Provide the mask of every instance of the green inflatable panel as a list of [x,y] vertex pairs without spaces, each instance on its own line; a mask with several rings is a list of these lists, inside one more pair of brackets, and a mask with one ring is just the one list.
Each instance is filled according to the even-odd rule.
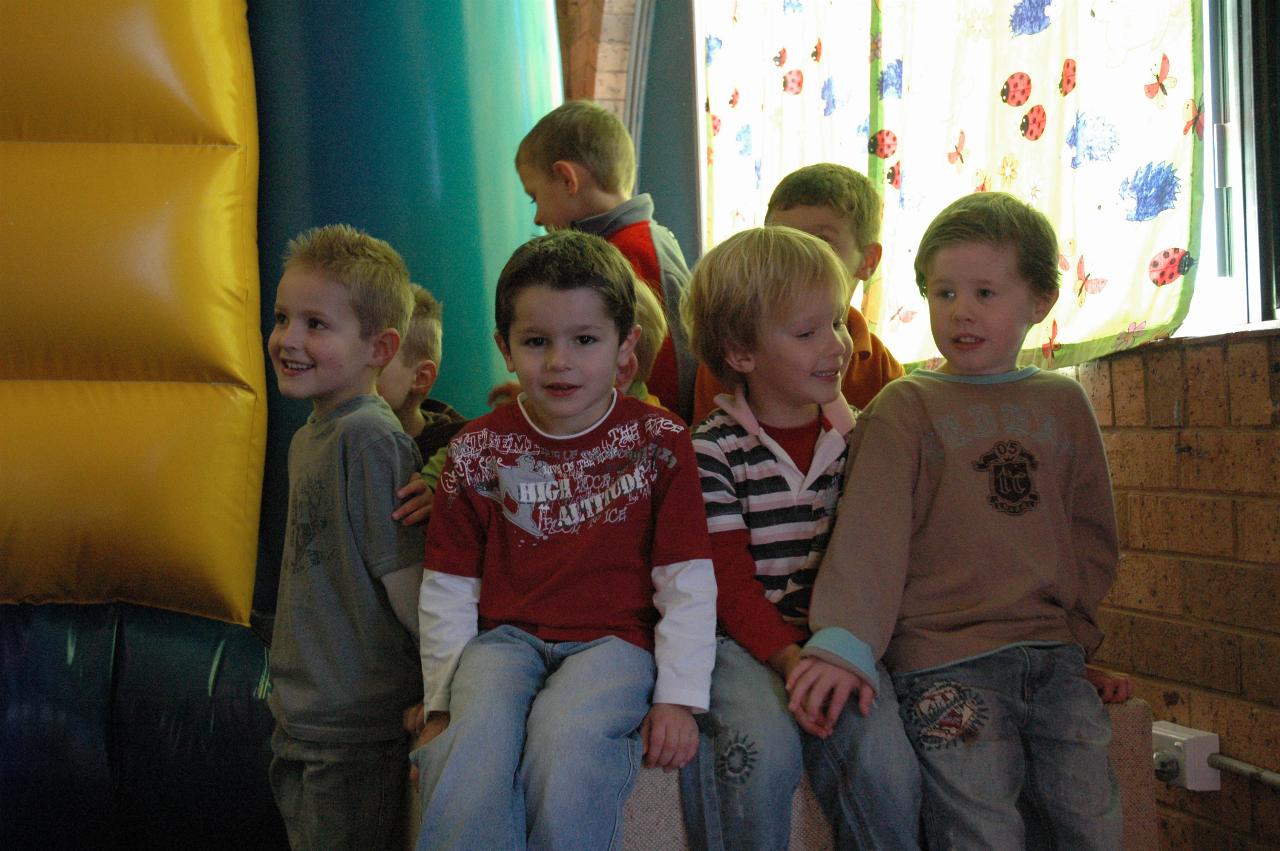
[[[429,288],[445,305],[445,339],[441,375],[432,394],[472,417],[483,412],[489,387],[507,376],[492,340],[494,287],[498,273],[515,247],[540,232],[514,170],[515,146],[536,120],[560,102],[562,89],[554,0],[385,0],[361,4],[321,0],[259,0],[248,5],[258,101],[261,145],[259,222],[264,332],[270,328],[275,289],[287,240],[308,226],[345,221],[388,241],[404,255],[415,281]],[[290,437],[309,415],[309,405],[281,398],[269,377],[269,428],[255,609],[273,610],[287,498],[286,456]]]

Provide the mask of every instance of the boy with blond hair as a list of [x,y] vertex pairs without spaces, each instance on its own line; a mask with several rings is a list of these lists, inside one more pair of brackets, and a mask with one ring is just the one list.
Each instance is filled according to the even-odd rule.
[[467,420],[447,403],[429,398],[429,394],[438,378],[443,346],[443,306],[429,291],[413,283],[414,306],[408,327],[396,356],[383,370],[378,379],[377,390],[395,412],[407,434],[414,439],[424,460],[446,445]]
[[569,228],[601,236],[618,248],[631,264],[639,278],[653,290],[665,312],[670,334],[664,341],[646,385],[665,406],[690,422],[696,364],[678,321],[679,307],[690,273],[674,234],[654,221],[652,199],[648,194],[632,195],[636,173],[636,157],[630,133],[616,116],[590,101],[568,101],[541,118],[520,143],[514,163],[524,189],[535,204],[535,223],[550,231]]
[[791,800],[806,762],[816,791],[835,829],[838,847],[913,848],[918,822],[919,775],[890,691],[841,715],[840,707],[791,707],[787,690],[807,637],[809,594],[841,490],[847,438],[855,418],[839,387],[854,347],[844,324],[850,299],[845,266],[824,241],[789,227],[771,226],[740,232],[711,250],[696,266],[683,312],[694,350],[719,381],[734,392],[716,397],[716,409],[693,436],[715,565],[719,627],[706,744],[681,778],[686,824],[698,848],[781,849],[789,844]]
[[693,712],[705,710],[714,655],[715,584],[689,434],[677,417],[617,392],[617,371],[630,361],[636,341],[634,273],[618,250],[596,236],[566,230],[535,239],[516,250],[499,277],[495,302],[496,343],[523,390],[516,400],[474,421],[451,442],[432,511],[419,609],[427,720],[412,759],[420,772],[423,814],[418,848],[618,848],[622,809],[640,761],[673,770],[687,763],[698,744]]
[[422,686],[415,651],[417,620],[415,604],[422,563],[422,535],[390,521],[395,489],[420,464],[418,451],[375,388],[380,371],[395,357],[413,304],[404,260],[390,245],[345,224],[312,229],[291,240],[277,291],[268,351],[282,396],[312,401],[313,414],[294,436],[289,447],[289,506],[270,663],[272,687],[268,702],[277,723],[272,738],[271,784],[293,848],[345,847],[400,848],[408,743],[402,731],[402,712],[417,701]]
[[[789,226],[818,237],[831,245],[854,283],[866,281],[875,273],[881,259],[882,247],[879,238],[882,215],[882,200],[875,187],[867,177],[845,166],[832,163],[819,163],[796,169],[781,180],[770,197],[765,224]],[[855,351],[842,383],[842,392],[846,401],[858,408],[865,407],[884,385],[903,374],[903,369],[881,340],[872,332],[862,314],[850,304],[846,321]],[[704,363],[699,367],[695,381],[694,422],[701,422],[714,407],[714,397],[726,390]]]
[[1118,555],[1111,486],[1098,424],[1082,387],[1070,377],[1016,364],[1028,329],[1043,320],[1058,298],[1058,241],[1045,215],[1005,193],[978,193],[954,201],[933,220],[923,236],[915,259],[916,281],[928,304],[934,340],[945,360],[937,371],[919,370],[887,386],[861,416],[850,438],[846,503],[873,495],[877,511],[840,511],[814,588],[809,620],[815,632],[793,677],[792,703],[803,709],[861,699],[890,685],[876,669],[883,659],[901,701],[903,721],[923,768],[925,833],[932,848],[1024,848],[1028,836],[1019,802],[1028,804],[1052,848],[1118,849],[1122,832],[1118,788],[1108,764],[1109,719],[1084,664],[1102,640],[1095,612],[1114,579]]

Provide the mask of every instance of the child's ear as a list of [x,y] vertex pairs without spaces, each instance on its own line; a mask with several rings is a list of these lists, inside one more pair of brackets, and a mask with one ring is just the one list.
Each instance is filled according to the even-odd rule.
[[754,371],[754,358],[752,354],[733,347],[726,347],[724,358],[726,363],[736,372],[744,375]]
[[623,338],[619,346],[617,365],[619,371],[623,369],[627,360],[633,356],[635,348],[639,340],[641,333],[641,329],[639,325],[634,325],[625,338]]
[[387,328],[376,334],[371,342],[371,351],[370,364],[380,369],[386,366],[394,358],[400,347],[401,337],[398,331],[393,328]]
[[1056,303],[1060,294],[1056,289],[1050,293],[1040,293],[1034,296],[1034,309],[1032,325],[1037,324],[1045,318]]
[[420,361],[415,372],[411,389],[414,394],[428,395],[438,376],[438,364],[429,358]]
[[882,258],[883,248],[881,243],[873,242],[864,247],[862,251],[862,263],[854,273],[855,278],[862,281],[868,281],[876,270]]
[[614,384],[616,388],[624,393],[632,384],[639,370],[639,362],[633,350],[623,363],[618,367]]
[[551,168],[554,179],[563,185],[567,193],[571,196],[575,196],[583,187],[582,177],[579,173],[580,166],[568,160],[558,160],[553,163]]
[[494,331],[494,339],[504,359],[505,365],[508,371],[514,373],[516,369],[508,346],[500,331]]

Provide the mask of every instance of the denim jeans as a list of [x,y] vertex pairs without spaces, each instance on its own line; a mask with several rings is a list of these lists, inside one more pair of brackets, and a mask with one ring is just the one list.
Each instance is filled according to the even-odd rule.
[[638,729],[648,711],[655,678],[653,655],[614,636],[590,642],[545,642],[515,627],[503,626],[480,634],[466,646],[452,680],[449,725],[443,733],[409,755],[419,770],[423,817],[417,849],[615,849],[621,847],[622,809],[636,777],[643,752]]
[[1110,720],[1094,688],[1084,679],[1084,653],[1076,644],[1048,647],[1016,646],[944,667],[894,676],[905,728],[919,756],[923,770],[925,828],[930,847],[954,849],[1024,848],[1028,841],[1028,828],[1020,808],[1035,816],[1030,834],[1048,847],[1063,849],[1118,849],[1121,843],[1121,814],[1118,785],[1108,760]]
[[295,849],[383,849],[397,851],[403,848],[404,806],[408,770],[406,737],[387,742],[357,743],[311,742],[290,737],[277,723],[270,740],[273,754],[269,770],[270,783],[287,831],[290,846]]
[[914,754],[903,733],[890,688],[866,719],[847,707],[831,737],[821,740],[801,732],[787,708],[788,696],[781,677],[731,639],[718,638],[710,711],[702,720],[703,733],[696,759],[680,773],[685,822],[691,849],[742,849],[787,849],[789,839],[792,798],[805,765],[824,810],[832,820],[839,848],[911,849],[917,845],[920,782]]

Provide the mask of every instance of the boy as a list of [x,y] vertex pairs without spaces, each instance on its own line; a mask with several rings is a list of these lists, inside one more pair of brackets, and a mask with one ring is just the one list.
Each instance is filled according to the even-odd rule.
[[623,255],[599,237],[566,230],[532,240],[516,251],[498,278],[495,340],[523,390],[517,400],[474,421],[450,443],[430,524],[419,608],[427,722],[412,758],[420,771],[423,814],[419,848],[615,848],[620,846],[621,813],[642,750],[646,764],[675,769],[688,762],[698,742],[692,712],[705,710],[713,661],[715,585],[688,431],[672,415],[616,392],[617,371],[630,359],[639,332],[634,323],[634,276]]
[[[847,501],[874,494],[878,511],[840,511],[814,589],[810,620],[815,631],[792,678],[792,703],[810,711],[824,703],[866,698],[879,684],[874,662],[883,657],[901,701],[904,725],[922,763],[926,835],[932,848],[1023,848],[1026,835],[1018,800],[1028,801],[1053,848],[1119,848],[1121,826],[1118,790],[1108,765],[1109,719],[1083,667],[1103,638],[1094,621],[1097,607],[1113,580],[1118,556],[1111,487],[1099,429],[1083,389],[1068,377],[1016,364],[1027,331],[1044,318],[1058,298],[1058,240],[1044,215],[1006,193],[979,193],[955,201],[932,220],[914,261],[918,286],[928,301],[933,338],[945,360],[938,372],[919,370],[888,385],[860,418],[851,437],[846,479]],[[809,669],[820,659],[839,668]]]
[[[831,163],[821,163],[803,167],[783,177],[769,199],[765,225],[786,225],[816,236],[829,243],[854,281],[866,281],[873,275],[881,259],[882,247],[878,240],[881,220],[881,200],[874,185],[863,175],[844,166]],[[903,368],[869,327],[860,311],[849,305],[846,325],[853,341],[854,353],[842,385],[844,399],[857,408],[865,407],[885,383],[903,375]],[[713,409],[715,396],[725,391],[704,363],[699,366],[695,382],[694,423],[703,420]]]
[[389,521],[395,489],[419,464],[418,452],[387,404],[374,392],[378,374],[394,358],[413,303],[403,259],[386,243],[343,224],[308,230],[290,243],[275,302],[275,324],[266,343],[282,396],[313,401],[313,414],[291,440],[289,452],[289,507],[270,664],[273,687],[268,701],[277,723],[272,738],[271,784],[293,848],[346,847],[397,848],[401,843],[407,743],[400,713],[418,699],[421,681],[415,652],[417,587],[421,576],[421,534]]
[[677,320],[680,304],[690,273],[674,234],[653,220],[653,201],[648,194],[632,196],[636,170],[634,145],[627,129],[612,113],[589,101],[569,101],[544,116],[521,141],[514,163],[524,189],[535,204],[535,223],[550,230],[569,228],[601,236],[618,248],[663,305],[671,335],[664,341],[647,384],[651,393],[688,422],[692,409],[694,373],[697,365]]
[[695,352],[718,380],[736,391],[716,398],[717,410],[695,430],[694,441],[717,578],[719,629],[709,717],[710,747],[700,749],[698,763],[681,774],[687,827],[696,847],[785,849],[790,835],[791,800],[806,760],[817,792],[835,828],[838,847],[912,848],[918,827],[919,778],[914,756],[903,732],[892,693],[839,718],[818,713],[791,715],[784,683],[800,659],[807,632],[808,596],[840,493],[848,433],[855,419],[839,388],[854,348],[845,326],[849,297],[846,271],[841,261],[822,240],[788,227],[773,226],[740,232],[714,248],[696,266],[684,310]]
[[414,439],[424,460],[429,458],[449,441],[465,423],[465,418],[448,404],[428,397],[439,373],[442,350],[443,326],[442,322],[443,306],[426,289],[416,284],[412,286],[414,305],[407,330],[396,355],[380,374],[377,385],[378,392],[386,400],[398,417],[405,432]]

